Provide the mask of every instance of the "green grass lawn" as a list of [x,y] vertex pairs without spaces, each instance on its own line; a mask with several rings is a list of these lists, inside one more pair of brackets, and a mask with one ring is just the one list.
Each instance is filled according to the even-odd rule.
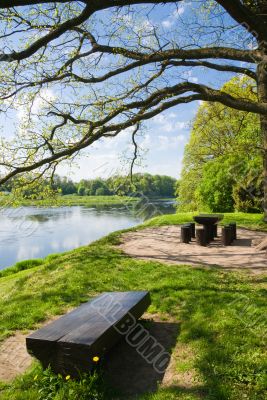
[[[189,400],[262,400],[266,399],[267,379],[266,375],[267,363],[265,342],[267,325],[266,316],[266,277],[224,271],[218,269],[192,268],[188,266],[169,265],[132,259],[112,247],[120,241],[118,232],[90,245],[59,255],[49,256],[45,259],[30,263],[0,278],[0,305],[1,309],[0,322],[0,335],[1,341],[18,330],[25,332],[54,315],[62,313],[71,307],[76,306],[103,291],[146,290],[151,291],[152,303],[148,312],[160,314],[163,320],[175,320],[179,325],[179,333],[177,339],[177,348],[187,348],[184,357],[178,357],[175,362],[175,368],[178,373],[194,374],[196,381],[194,387],[184,387],[178,384],[171,387],[159,389],[156,393],[135,397],[139,400],[170,400],[174,399]],[[40,393],[33,376],[37,374],[43,376],[38,364],[30,371],[10,384],[0,384],[0,400],[37,400]],[[66,399],[89,400],[111,399],[110,394],[105,394],[104,385],[98,385],[94,396],[88,394],[88,382],[84,381],[78,388],[76,382],[49,398],[60,400]],[[183,222],[188,214],[157,217],[144,226]],[[252,227],[266,229],[261,223],[259,217],[252,215],[251,220]],[[249,224],[249,216],[237,214],[240,224]],[[226,215],[232,220],[233,215]]]

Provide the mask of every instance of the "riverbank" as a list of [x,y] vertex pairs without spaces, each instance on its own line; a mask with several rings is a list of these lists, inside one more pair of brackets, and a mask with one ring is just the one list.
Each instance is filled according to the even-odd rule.
[[9,194],[4,196],[0,196],[0,207],[26,206],[49,207],[74,206],[95,206],[102,205],[100,206],[109,205],[123,205],[135,202],[138,200],[134,197],[120,196],[115,195],[113,196],[86,196],[70,195],[58,196],[55,198],[49,198],[42,200],[20,199],[15,201]]
[[[152,304],[148,311],[148,318],[160,320],[163,324],[176,322],[178,329],[176,341],[171,350],[172,354],[168,380],[154,395],[138,395],[137,399],[156,400],[174,399],[189,400],[213,399],[220,400],[235,400],[243,398],[251,400],[263,400],[265,395],[265,368],[266,350],[263,339],[266,328],[265,307],[266,280],[262,275],[250,276],[245,273],[229,272],[219,269],[194,268],[187,266],[162,264],[158,262],[137,260],[126,255],[116,246],[121,243],[119,231],[89,245],[66,253],[49,256],[27,269],[0,278],[1,341],[19,331],[24,333],[28,330],[36,328],[39,324],[76,306],[103,291],[151,290]],[[0,398],[4,400],[25,400],[38,399],[38,392],[34,382],[35,375],[43,376],[39,366],[35,365],[32,370],[10,384],[1,384]],[[148,226],[179,224],[189,217],[188,213],[157,217],[138,227],[139,230]],[[238,221],[243,225],[267,231],[267,227],[260,220],[260,216],[250,215],[227,214],[227,218]],[[130,374],[133,382],[142,373],[133,369]],[[98,399],[104,399],[100,391]]]

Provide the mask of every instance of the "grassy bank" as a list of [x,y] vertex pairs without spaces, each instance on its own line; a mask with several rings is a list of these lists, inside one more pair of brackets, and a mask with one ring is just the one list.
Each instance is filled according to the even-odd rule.
[[[255,230],[267,231],[267,223],[263,221],[263,214],[255,214],[241,213],[235,212],[237,213],[224,213],[224,218],[221,222],[221,224],[226,224],[232,222],[236,222],[239,227]],[[144,225],[147,226],[156,226],[171,225],[182,224],[188,222],[193,222],[193,217],[199,213],[197,212],[189,212],[187,213],[181,213],[166,215],[159,216],[147,221]]]
[[[175,355],[173,368],[178,377],[190,376],[194,378],[191,385],[185,386],[177,381],[176,385],[160,389],[154,394],[140,395],[135,398],[141,400],[199,400],[203,399],[212,400],[265,400],[266,386],[266,350],[263,339],[266,332],[266,279],[261,276],[252,276],[215,269],[195,268],[135,260],[128,257],[112,246],[120,241],[118,232],[90,245],[59,255],[51,255],[35,264],[31,262],[31,268],[0,277],[0,305],[1,309],[0,322],[2,340],[18,330],[25,331],[36,327],[42,322],[54,315],[62,313],[104,291],[151,290],[152,304],[148,312],[156,313],[164,320],[176,321],[178,328],[176,345],[172,350]],[[39,365],[9,385],[0,385],[0,400],[37,400],[39,393],[33,377],[37,374],[42,375]],[[66,394],[50,397],[58,400],[75,399],[111,399],[110,395],[106,396],[102,387],[98,388],[97,397],[82,397],[89,386],[84,383],[84,387],[74,389],[69,398]],[[189,214],[159,217],[147,222],[146,226],[185,222]],[[258,220],[252,215],[251,224],[263,228]],[[243,216],[241,220],[248,224],[249,217]]]
[[26,199],[13,202],[11,197],[8,195],[4,196],[0,196],[0,207],[24,206],[44,206],[48,207],[55,206],[86,206],[109,205],[118,205],[136,201],[136,198],[134,198],[123,196],[85,196],[71,195],[57,196],[56,199],[33,200],[28,200]]

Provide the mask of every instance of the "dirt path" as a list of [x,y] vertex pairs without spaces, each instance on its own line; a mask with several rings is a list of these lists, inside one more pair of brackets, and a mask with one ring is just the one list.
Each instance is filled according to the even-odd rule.
[[[133,257],[142,259],[158,261],[170,264],[183,264],[197,266],[201,265],[209,267],[215,266],[219,266],[229,270],[246,270],[258,274],[267,272],[267,256],[266,251],[258,251],[252,244],[252,240],[258,240],[266,238],[267,234],[262,232],[258,232],[242,229],[238,229],[237,234],[238,239],[230,247],[223,247],[218,238],[207,247],[199,247],[194,240],[189,244],[184,244],[180,243],[180,226],[168,226],[153,228],[149,228],[134,232],[125,233],[122,237],[122,243],[120,247],[125,253]],[[221,234],[219,228],[219,235]]]
[[[26,337],[34,331],[29,331],[26,335],[19,332],[3,341],[0,345],[0,381],[4,382],[8,382],[12,380],[17,376],[24,373],[30,366],[33,362],[33,358],[28,353],[26,347]],[[45,325],[59,318],[60,315],[51,318],[39,326]]]
[[18,375],[23,373],[30,366],[32,362],[32,357],[27,353],[26,348],[25,342],[26,336],[18,332],[16,335],[9,338],[4,341],[0,346],[0,381],[10,381]]

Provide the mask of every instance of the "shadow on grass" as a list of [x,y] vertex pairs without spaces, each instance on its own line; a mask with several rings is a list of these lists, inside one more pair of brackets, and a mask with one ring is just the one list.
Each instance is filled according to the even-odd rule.
[[[176,399],[235,400],[239,400],[245,398],[251,400],[266,400],[266,379],[263,336],[266,331],[266,319],[264,315],[266,305],[260,291],[256,292],[254,287],[240,285],[239,289],[229,282],[229,289],[225,281],[225,286],[220,289],[218,286],[212,290],[209,285],[200,287],[198,291],[188,287],[186,291],[190,290],[190,293],[184,295],[184,303],[181,318],[182,322],[181,327],[177,324],[169,323],[152,323],[150,329],[152,335],[160,341],[167,348],[173,348],[178,341],[189,344],[196,356],[193,367],[200,373],[202,385],[197,385],[193,387],[182,387],[179,383],[159,389],[159,385],[162,381],[165,374],[158,374],[131,348],[125,343],[118,345],[111,354],[107,362],[107,375],[111,384],[125,395],[117,398],[129,399]],[[178,300],[173,299],[173,303],[168,305],[170,313],[174,312]],[[164,292],[168,294],[168,288],[164,287]],[[164,296],[160,299],[164,303]]]
[[169,355],[164,363],[164,370],[159,371],[138,353],[136,348],[133,347],[124,340],[117,345],[108,353],[104,367],[106,380],[111,384],[113,388],[121,394],[123,399],[127,396],[139,395],[144,393],[157,391],[158,385],[162,380],[163,378],[170,360],[172,348],[175,346],[180,329],[178,323],[156,322],[147,322],[144,326],[152,337],[161,345],[163,351],[166,351]]
[[[157,399],[161,400],[177,400],[198,400],[207,399],[206,394],[206,392],[204,391],[202,386],[188,387],[186,387],[177,385],[175,386],[171,386],[167,388],[162,389],[158,392],[158,396]],[[156,399],[153,395],[154,394],[146,394],[139,399],[142,400],[152,400]],[[131,398],[126,400],[135,400],[134,396]],[[125,400],[127,399],[122,399]]]

